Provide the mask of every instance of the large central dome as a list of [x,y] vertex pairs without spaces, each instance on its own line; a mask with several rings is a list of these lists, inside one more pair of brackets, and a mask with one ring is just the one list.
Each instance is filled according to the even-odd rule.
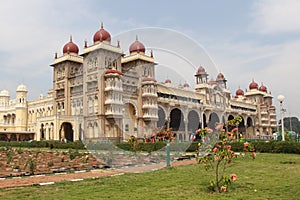
[[141,53],[139,52],[145,53],[145,46],[139,41],[137,35],[136,37],[136,41],[131,44],[129,48],[129,50],[130,54],[135,52],[137,53]]
[[110,33],[106,31],[103,27],[103,23],[101,23],[101,27],[100,30],[98,30],[94,35],[94,39],[93,37],[94,43],[94,44],[98,42],[108,41],[109,42],[111,41],[111,37]]

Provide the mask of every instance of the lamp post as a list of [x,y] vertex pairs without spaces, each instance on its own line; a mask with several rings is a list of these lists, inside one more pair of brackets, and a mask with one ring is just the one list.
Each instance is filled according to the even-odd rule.
[[284,115],[283,102],[285,98],[283,95],[278,95],[277,100],[278,100],[280,104],[281,118],[282,133],[282,141],[285,141],[284,131],[284,127],[283,116]]

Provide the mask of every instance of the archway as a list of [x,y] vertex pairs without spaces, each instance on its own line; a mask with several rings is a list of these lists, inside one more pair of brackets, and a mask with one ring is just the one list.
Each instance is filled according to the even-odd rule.
[[40,136],[41,138],[40,139],[44,140],[45,138],[45,131],[44,124],[41,124],[40,132]]
[[188,131],[194,133],[197,129],[201,128],[199,127],[201,126],[199,121],[200,121],[198,113],[195,111],[193,110],[189,112],[188,115]]
[[209,120],[208,127],[214,130],[216,125],[216,124],[220,122],[219,118],[217,114],[213,112],[213,113],[210,114]]
[[204,128],[207,127],[206,119],[206,115],[207,114],[203,113],[203,121],[200,123],[203,123],[203,126]]
[[65,140],[73,142],[74,140],[74,136],[73,131],[72,124],[68,122],[63,122],[60,129],[60,139],[67,139]]
[[251,117],[248,117],[247,120],[247,132],[246,130],[247,134],[247,137],[256,135],[254,134],[254,130],[253,121]]
[[234,119],[234,116],[233,115],[229,115],[228,118],[228,120],[230,120]]
[[245,123],[245,122],[243,117],[241,115],[242,120],[240,124],[238,126],[239,133],[243,135],[243,138],[246,132]]
[[172,110],[170,114],[170,126],[168,127],[172,128],[173,131],[184,131],[185,127],[184,121],[184,117],[182,111],[180,109],[176,108]]
[[159,128],[159,129],[163,127],[165,124],[166,126],[166,114],[163,109],[159,106],[158,107],[158,115],[157,128]]

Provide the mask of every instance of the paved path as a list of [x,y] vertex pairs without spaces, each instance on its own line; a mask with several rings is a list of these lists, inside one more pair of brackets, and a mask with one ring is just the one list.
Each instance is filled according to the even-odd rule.
[[[38,184],[41,185],[45,185],[54,184],[55,182],[66,181],[80,181],[85,179],[94,178],[98,178],[104,176],[111,176],[120,175],[126,173],[139,173],[156,170],[161,168],[166,167],[166,163],[155,164],[142,166],[118,169],[97,170],[93,170],[88,172],[83,171],[74,173],[64,173],[49,175],[40,175],[28,177],[18,177],[14,178],[0,179],[0,188],[18,187],[23,186],[34,185]],[[183,165],[194,164],[197,162],[194,160],[186,160],[182,161],[171,162],[171,166],[176,166]]]

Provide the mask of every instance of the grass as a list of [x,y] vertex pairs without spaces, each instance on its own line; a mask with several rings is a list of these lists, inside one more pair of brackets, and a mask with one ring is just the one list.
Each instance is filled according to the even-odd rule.
[[233,184],[228,193],[216,194],[209,194],[206,189],[211,178],[211,174],[205,171],[201,165],[194,165],[173,167],[152,172],[137,174],[127,174],[119,176],[109,177],[103,177],[98,179],[79,182],[61,182],[55,185],[43,186],[34,186],[10,189],[0,189],[0,199],[99,199],[181,199],[204,199],[216,199],[220,200],[227,199],[249,199],[253,200],[270,199],[296,199],[300,197],[300,191],[299,187],[300,183],[299,175],[300,171],[300,155],[294,154],[258,154],[257,159],[255,160],[239,158],[227,170],[228,174],[235,173],[238,175],[238,181]]

